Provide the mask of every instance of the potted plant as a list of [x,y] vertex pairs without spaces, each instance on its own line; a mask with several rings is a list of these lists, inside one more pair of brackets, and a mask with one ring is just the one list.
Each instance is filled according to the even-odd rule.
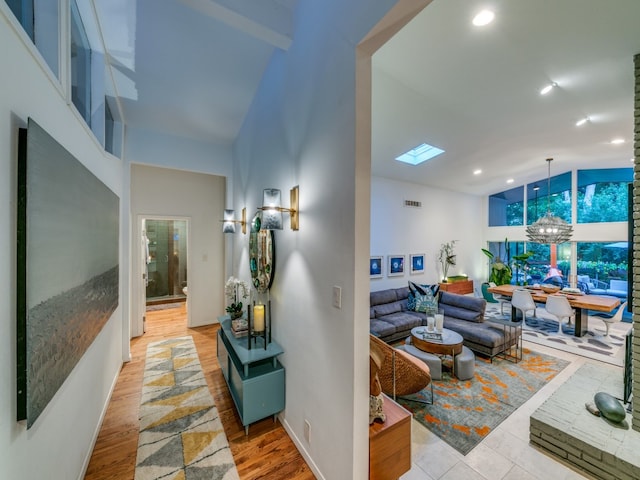
[[[482,248],[482,252],[488,257],[491,263],[491,270],[489,278],[489,282],[493,282],[497,285],[510,284],[512,276],[512,271],[508,264],[504,263],[500,256],[496,256],[491,252],[489,250]],[[505,238],[505,248],[508,252],[508,242]]]
[[535,254],[532,252],[528,252],[512,256],[513,262],[513,267],[516,272],[516,285],[527,285],[528,281],[527,278],[527,274],[529,267],[528,258]]
[[231,276],[227,281],[225,285],[225,294],[231,303],[226,308],[226,310],[229,314],[232,320],[242,317],[243,313],[243,303],[241,299],[246,299],[249,295],[249,289],[248,284],[244,281]]
[[457,240],[453,240],[446,243],[441,244],[439,255],[439,261],[440,261],[443,273],[443,282],[447,282],[448,270],[450,266],[456,266],[456,256],[454,252],[454,247]]

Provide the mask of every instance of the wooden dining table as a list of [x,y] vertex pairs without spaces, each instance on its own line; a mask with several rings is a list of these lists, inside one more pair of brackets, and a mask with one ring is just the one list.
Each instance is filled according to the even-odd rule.
[[[575,337],[581,337],[587,333],[588,325],[588,310],[604,312],[611,312],[621,303],[619,298],[608,296],[582,294],[559,292],[552,295],[565,295],[571,306],[575,311]],[[488,288],[488,292],[511,297],[515,289],[527,289],[532,295],[534,302],[541,303],[545,303],[549,295],[540,289],[533,286],[519,286],[507,284]],[[512,307],[511,311],[512,319],[516,317],[516,310]]]

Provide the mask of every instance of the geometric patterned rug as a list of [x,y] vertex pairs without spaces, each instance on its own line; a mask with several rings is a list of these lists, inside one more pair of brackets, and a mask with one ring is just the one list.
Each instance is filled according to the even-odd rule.
[[[605,336],[606,329],[603,322],[595,318],[590,318],[587,333],[581,337],[574,337],[575,328],[573,323],[569,325],[565,322],[562,323],[562,333],[558,331],[558,321],[549,315],[543,307],[537,307],[536,312],[536,317],[532,317],[529,311],[523,331],[523,340],[542,345],[618,366],[622,366],[624,362],[624,353],[625,337],[628,330],[632,328],[632,324],[620,322],[611,325],[609,338]],[[505,307],[505,316],[500,315],[500,307],[494,304],[487,304],[485,312],[485,319],[496,318],[509,318],[511,307]]]
[[235,480],[239,477],[216,407],[207,385],[192,337],[186,336],[148,344],[140,409],[140,428],[135,475],[135,480],[165,479],[170,480],[214,479]]

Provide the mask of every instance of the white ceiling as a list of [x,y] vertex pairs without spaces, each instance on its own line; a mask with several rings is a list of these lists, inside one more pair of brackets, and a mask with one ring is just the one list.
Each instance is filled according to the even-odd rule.
[[276,49],[286,50],[291,42],[293,20],[291,12],[298,0],[94,0],[117,89],[123,108],[124,120],[129,127],[152,130],[229,146],[235,140],[268,62]]
[[[476,194],[494,193],[509,188],[505,179],[514,178],[516,185],[546,177],[546,158],[553,157],[552,174],[592,166],[629,167],[633,149],[633,55],[640,52],[640,0],[435,0],[374,56],[372,169],[375,175]],[[291,43],[296,0],[94,0],[127,126],[229,145],[235,140],[267,64],[276,49],[286,50]],[[405,166],[392,159],[423,141],[447,150],[445,154],[419,167]],[[489,6],[496,12],[495,22],[481,29],[470,25],[474,13]],[[539,95],[540,88],[551,80],[559,86],[545,98]],[[588,114],[591,122],[577,129],[574,122]],[[613,137],[624,137],[627,143],[616,146],[608,144]],[[482,175],[472,176],[475,168],[483,169]]]
[[[372,168],[375,175],[476,194],[495,193],[510,188],[505,181],[513,177],[515,186],[547,177],[547,158],[552,157],[551,175],[577,168],[629,167],[633,155],[634,55],[640,53],[640,0],[435,0],[374,55]],[[447,152],[421,166],[413,167],[399,163],[393,158],[424,142],[442,148]],[[470,24],[473,16],[483,8],[491,8],[496,14],[495,22],[481,29]],[[538,92],[548,82],[556,82],[558,87],[544,97]],[[574,122],[587,115],[592,121],[577,129]],[[625,138],[625,145],[611,145],[610,141],[616,137]],[[482,169],[482,175],[473,176],[474,169]]]

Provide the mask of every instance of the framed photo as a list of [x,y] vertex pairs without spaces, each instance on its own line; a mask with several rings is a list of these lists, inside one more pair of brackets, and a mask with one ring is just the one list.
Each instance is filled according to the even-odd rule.
[[399,276],[404,275],[405,261],[405,255],[388,255],[388,276]]
[[419,274],[424,273],[425,269],[424,264],[425,254],[410,254],[410,270],[411,274]]
[[382,273],[383,265],[383,256],[370,256],[370,278],[380,278],[384,275]]

